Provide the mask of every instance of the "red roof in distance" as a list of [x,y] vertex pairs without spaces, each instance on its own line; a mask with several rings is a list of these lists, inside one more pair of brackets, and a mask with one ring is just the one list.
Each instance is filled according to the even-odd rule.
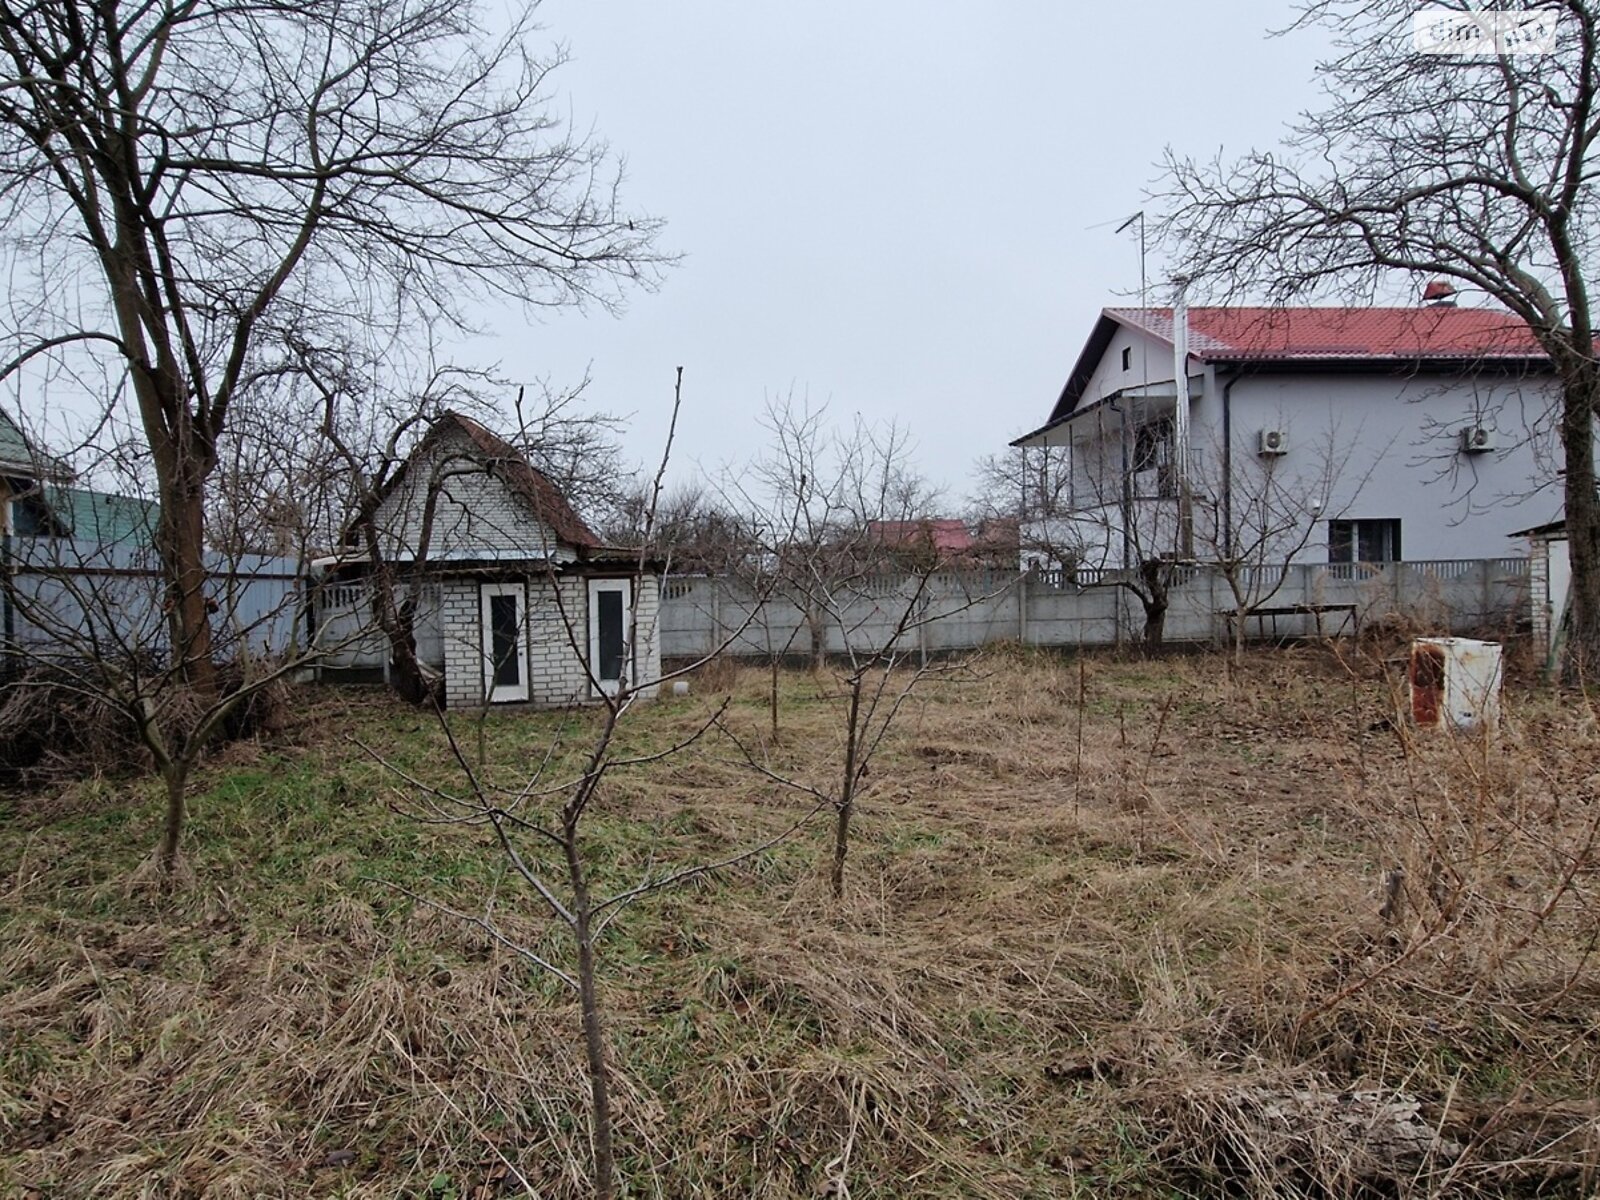
[[961,554],[970,551],[975,543],[972,534],[963,521],[956,519],[925,519],[901,521],[876,520],[867,522],[869,531],[876,540],[887,546],[928,548],[941,555]]
[[[1203,360],[1364,359],[1414,360],[1543,357],[1544,352],[1526,323],[1508,312],[1443,304],[1418,307],[1315,308],[1191,307],[1188,311],[1190,353]],[[1173,336],[1171,308],[1135,309],[1112,308],[1104,311],[1114,320],[1170,342]]]

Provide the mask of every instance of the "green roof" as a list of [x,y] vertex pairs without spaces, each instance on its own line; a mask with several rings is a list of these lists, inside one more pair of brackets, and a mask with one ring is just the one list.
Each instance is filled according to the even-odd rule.
[[105,545],[118,543],[149,544],[153,539],[159,508],[154,501],[73,487],[46,485],[46,493],[53,513],[74,539]]
[[58,458],[42,452],[29,441],[22,429],[4,410],[0,410],[0,472],[30,478],[41,476],[61,480],[70,480],[74,475],[69,466]]
[[33,456],[32,448],[18,426],[4,411],[0,409],[0,466],[11,467],[22,467],[32,462]]

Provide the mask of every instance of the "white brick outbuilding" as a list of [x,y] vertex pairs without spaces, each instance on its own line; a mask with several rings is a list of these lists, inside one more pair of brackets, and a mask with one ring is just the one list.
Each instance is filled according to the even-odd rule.
[[[436,422],[386,490],[378,511],[382,555],[407,582],[400,591],[416,603],[415,637],[418,660],[439,675],[445,706],[463,708],[505,703],[552,707],[593,702],[623,687],[653,697],[660,672],[659,606],[660,582],[658,568],[637,550],[603,547],[556,487],[508,443],[469,417],[449,412]],[[318,614],[319,637],[342,645],[337,632],[360,627],[370,609],[371,562],[350,556],[333,564],[321,591],[331,599]],[[344,652],[342,665],[359,669],[385,666],[389,651],[384,637],[368,634]]]

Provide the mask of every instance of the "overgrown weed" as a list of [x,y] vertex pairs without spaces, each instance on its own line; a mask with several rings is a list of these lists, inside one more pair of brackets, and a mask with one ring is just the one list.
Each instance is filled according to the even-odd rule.
[[[1600,811],[1591,717],[1573,697],[1513,690],[1496,740],[1421,735],[1400,723],[1381,657],[1299,648],[1253,655],[1230,685],[1217,657],[1076,661],[1024,651],[993,656],[973,682],[918,692],[861,805],[857,867],[842,905],[828,898],[820,829],[694,887],[639,903],[612,926],[602,972],[615,1027],[622,1168],[637,1195],[1048,1196],[1231,1192],[1280,1195],[1580,1193],[1593,1171],[1600,1046],[1593,826]],[[582,1196],[587,1162],[581,1053],[566,992],[463,925],[406,899],[404,887],[473,912],[494,899],[500,925],[545,954],[561,948],[535,912],[513,908],[497,855],[473,833],[408,820],[404,792],[358,748],[371,744],[427,782],[450,787],[453,771],[427,718],[374,697],[330,704],[320,738],[210,767],[194,810],[194,887],[170,897],[129,894],[123,884],[147,844],[156,799],[139,783],[92,782],[93,805],[19,805],[0,853],[0,1191],[71,1196],[417,1196],[442,1177],[460,1192]],[[647,864],[710,859],[783,824],[797,802],[741,770],[727,747],[708,742],[664,770],[627,772],[602,799],[592,845],[601,879],[630,879]],[[781,675],[781,739],[769,746],[766,673],[736,668],[657,705],[634,726],[632,749],[667,746],[731,689],[729,722],[795,774],[833,769],[828,676]],[[508,783],[553,741],[581,746],[588,713],[492,713],[484,725],[487,773]],[[1380,913],[1395,870],[1404,910]]]

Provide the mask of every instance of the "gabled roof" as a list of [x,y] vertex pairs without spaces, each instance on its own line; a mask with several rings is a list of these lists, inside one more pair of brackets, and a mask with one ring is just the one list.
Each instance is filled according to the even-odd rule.
[[[1354,359],[1413,362],[1431,360],[1543,357],[1543,352],[1527,323],[1507,312],[1440,305],[1417,307],[1324,307],[1308,308],[1198,307],[1188,310],[1190,353],[1205,361],[1257,361],[1267,359]],[[1104,309],[1105,315],[1123,325],[1143,331],[1172,344],[1172,309],[1119,309]]]
[[148,545],[153,541],[160,510],[158,504],[152,500],[65,486],[50,486],[44,491],[49,503],[72,537],[102,545],[121,544]]
[[528,502],[537,517],[564,543],[578,548],[599,549],[600,541],[573,509],[564,495],[549,478],[530,464],[525,456],[502,438],[471,418],[448,410],[436,420],[406,462],[390,481],[386,493],[398,486],[410,466],[444,440],[454,435],[463,435],[471,445],[474,457],[481,461],[488,472],[499,478],[515,493]]
[[973,548],[974,539],[965,522],[958,519],[929,519],[915,520],[874,520],[867,523],[870,534],[884,546],[899,548],[929,549],[940,554],[956,554],[968,552]]
[[51,456],[40,452],[33,446],[20,427],[4,410],[0,410],[0,473],[30,478],[43,477],[59,480],[71,479],[73,474],[66,464]]
[[[1191,307],[1188,311],[1190,356],[1202,362],[1305,368],[1386,370],[1449,365],[1535,365],[1548,369],[1548,359],[1526,322],[1507,312],[1442,304],[1417,307]],[[1044,427],[1020,438],[1018,443],[1043,432],[1073,412],[1116,333],[1125,327],[1172,344],[1172,308],[1105,308],[1101,312]]]

